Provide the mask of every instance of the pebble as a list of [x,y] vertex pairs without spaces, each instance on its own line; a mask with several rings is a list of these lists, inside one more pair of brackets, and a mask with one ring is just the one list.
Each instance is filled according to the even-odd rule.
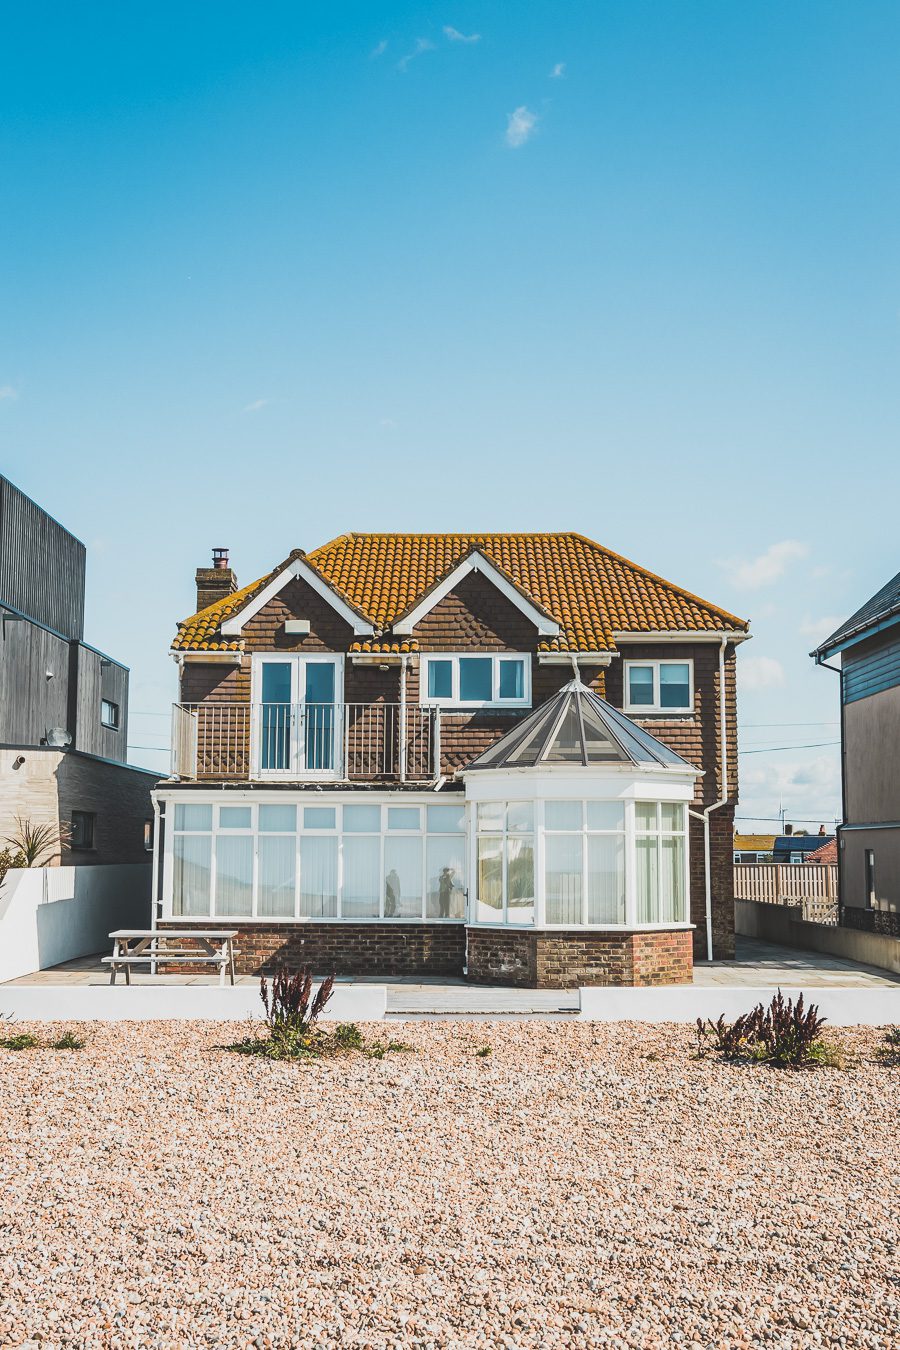
[[[374,1061],[359,1053],[297,1065],[250,1059],[223,1050],[245,1027],[162,1022],[83,1025],[87,1046],[78,1052],[0,1050],[0,1345],[58,1350],[172,1350],[182,1346],[418,1348],[567,1346],[577,1350],[749,1347],[771,1350],[895,1345],[900,1317],[897,1131],[900,1073],[871,1058],[880,1033],[856,1028],[839,1033],[849,1055],[847,1069],[794,1073],[691,1059],[696,1039],[687,1027],[544,1022],[410,1023],[402,1031],[413,1052]],[[488,1068],[476,1051],[486,1043],[492,1047]],[[21,1023],[44,1037],[59,1029]]]

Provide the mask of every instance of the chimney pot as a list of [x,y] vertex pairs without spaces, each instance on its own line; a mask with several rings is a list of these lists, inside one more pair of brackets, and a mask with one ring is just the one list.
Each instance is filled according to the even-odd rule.
[[227,569],[229,560],[229,549],[220,547],[212,549],[212,561],[214,569]]

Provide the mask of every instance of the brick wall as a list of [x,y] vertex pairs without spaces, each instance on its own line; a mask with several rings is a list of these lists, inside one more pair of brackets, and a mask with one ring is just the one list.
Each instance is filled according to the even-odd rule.
[[500,929],[472,928],[468,929],[468,978],[472,983],[511,985],[518,987],[565,988],[584,986],[641,986],[691,983],[692,977],[692,935],[688,929],[643,933],[594,933],[577,930],[546,932],[513,932]]
[[[332,923],[267,924],[259,921],[240,928],[239,924],[203,921],[204,928],[239,928],[235,942],[237,971],[242,974],[271,973],[280,964],[294,971],[307,964],[312,966],[315,974],[385,976],[420,975],[461,977],[465,956],[465,930],[462,924],[374,923],[370,924]],[[159,927],[176,929],[184,925],[161,923]]]

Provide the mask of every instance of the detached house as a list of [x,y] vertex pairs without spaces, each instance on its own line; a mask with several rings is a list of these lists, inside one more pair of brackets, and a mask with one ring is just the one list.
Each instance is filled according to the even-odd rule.
[[401,535],[352,533],[308,553],[296,550],[267,576],[240,590],[223,549],[197,575],[197,613],[180,624],[172,648],[180,668],[180,700],[174,711],[172,776],[156,788],[159,921],[236,927],[244,970],[304,962],[343,974],[466,974],[470,980],[524,985],[643,984],[689,981],[693,955],[733,955],[733,828],[737,791],[735,653],[748,624],[578,534]]

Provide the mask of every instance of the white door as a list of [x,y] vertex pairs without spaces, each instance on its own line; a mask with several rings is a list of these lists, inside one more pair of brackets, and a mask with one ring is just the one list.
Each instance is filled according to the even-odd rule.
[[340,774],[339,735],[342,706],[342,657],[322,655],[266,655],[253,658],[253,683],[252,754],[256,775],[263,778],[336,777]]

